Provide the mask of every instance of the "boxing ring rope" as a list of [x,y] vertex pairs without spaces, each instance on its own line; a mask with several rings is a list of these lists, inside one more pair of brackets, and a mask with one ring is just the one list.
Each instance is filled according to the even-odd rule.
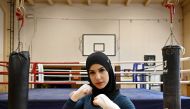
[[[49,81],[43,82],[35,81],[37,82],[30,81],[29,84],[76,84],[80,85],[85,84],[89,84],[89,82],[87,81]],[[127,82],[115,82],[118,84],[163,84],[163,82],[129,82],[125,81]],[[180,81],[181,84],[190,84],[190,81]],[[8,82],[0,82],[0,84],[8,84]]]
[[[59,66],[59,65],[61,66],[65,65],[66,66],[83,66],[86,64],[83,62],[31,62],[31,69],[30,76],[32,79],[32,81],[29,81],[29,84],[82,84],[89,83],[86,81],[71,81],[71,79],[68,81],[47,81],[41,80],[36,81],[38,76],[38,80],[40,76],[46,77],[44,76],[51,77],[71,77],[69,78],[76,77],[87,77],[87,73],[86,70],[70,70],[48,69],[44,69],[40,68],[40,64],[42,68],[44,65]],[[142,74],[155,75],[159,75],[163,74],[163,70],[159,71],[155,70],[149,71],[129,71],[125,70],[127,71],[119,71],[121,72],[116,71],[115,74],[131,74],[130,76],[133,74]],[[161,63],[164,61],[122,61],[118,62],[114,62],[111,64],[115,65],[124,64],[143,63]],[[124,81],[120,81],[116,83],[119,84],[162,84],[164,83],[160,81],[156,82],[138,82]],[[8,62],[6,62],[0,61],[0,66],[7,67]],[[186,58],[181,58],[180,61],[186,61],[190,60],[190,57],[184,57]],[[190,69],[185,69],[187,70],[180,70],[181,73],[186,73],[190,72]],[[8,72],[6,71],[0,71],[0,74],[3,75],[8,75]],[[190,84],[190,81],[180,81],[181,84]],[[8,82],[0,82],[0,84],[8,84]],[[127,75],[120,75],[120,77],[125,76]],[[43,71],[38,71],[41,69]]]
[[182,73],[190,72],[190,69],[185,69],[187,70],[180,70],[181,74]]
[[[147,71],[149,72],[143,71],[144,72],[140,71],[142,72],[134,71],[136,72],[132,71],[126,72],[127,71],[117,72],[116,70],[115,74],[147,74],[158,75],[163,74],[163,71],[155,71],[157,72],[151,71]],[[74,72],[76,71],[72,72],[72,70],[68,71],[70,72],[39,72],[36,74],[59,74],[57,75],[62,74],[87,74],[87,72],[84,72],[83,69],[81,73],[80,70],[76,70],[79,72]],[[3,75],[8,75],[8,71],[0,71],[0,74]],[[185,69],[187,70],[180,70],[181,73],[185,73],[190,72],[190,69]]]

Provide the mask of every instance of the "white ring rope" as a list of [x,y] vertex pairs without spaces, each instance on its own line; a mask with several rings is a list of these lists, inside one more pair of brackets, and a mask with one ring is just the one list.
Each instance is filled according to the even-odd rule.
[[185,73],[190,72],[190,69],[186,69],[184,70],[180,70],[181,73]]
[[133,71],[135,72],[115,72],[115,74],[146,74],[159,75],[163,74],[163,71],[162,71],[157,72],[159,71],[155,72],[151,71],[153,72],[149,72],[143,71],[139,72]]
[[[115,74],[146,74],[159,75],[163,74],[163,70],[158,70],[160,71],[133,71],[125,72],[127,71],[123,72],[125,71],[117,72],[116,70]],[[40,72],[37,74],[41,74],[48,75],[46,74],[51,75],[55,74],[54,73],[59,75],[64,74],[62,75],[67,75],[63,73],[65,72]],[[188,70],[180,70],[181,73],[185,73],[190,72],[190,69],[186,69]],[[78,72],[78,76],[80,74],[86,74],[87,76],[87,72]],[[72,74],[72,72],[68,72],[71,74]]]
[[[42,76],[51,77],[88,77],[87,72],[80,72],[80,74],[62,74],[62,73],[61,71],[59,75],[57,75],[52,73],[47,75],[42,73],[40,73],[44,75]],[[164,73],[161,71],[157,72],[159,71],[155,72],[115,72],[115,74],[130,74],[131,77],[133,74],[145,74],[149,76],[154,75],[160,75]],[[185,73],[190,72],[190,70],[183,70],[180,72]],[[127,75],[120,75],[120,77],[124,77]],[[79,75],[81,74],[86,74],[84,75]],[[36,76],[38,76],[37,74]],[[63,75],[60,75],[61,74]]]
[[190,59],[190,57],[183,57],[185,58],[180,58],[180,61],[189,61]]
[[[150,82],[152,81],[148,82],[136,82],[127,81],[123,82],[116,82],[116,84],[127,84],[125,85],[134,84],[163,84],[163,82]],[[87,81],[47,81],[43,82],[40,82],[45,84],[46,83],[56,83],[54,84],[59,83],[61,84],[62,82],[62,84],[70,82],[75,82],[75,84],[89,84],[89,82]],[[181,84],[190,84],[190,81],[180,81]],[[37,81],[35,82],[39,82],[41,81]]]
[[[117,82],[117,84],[163,84],[163,82]],[[190,84],[190,81],[180,81],[181,84]]]
[[44,69],[45,72],[52,71],[56,71],[59,72],[57,71],[70,72],[86,72],[86,70],[70,70],[58,69]]
[[43,75],[46,77],[89,77],[86,75],[74,75],[70,74],[72,75]]

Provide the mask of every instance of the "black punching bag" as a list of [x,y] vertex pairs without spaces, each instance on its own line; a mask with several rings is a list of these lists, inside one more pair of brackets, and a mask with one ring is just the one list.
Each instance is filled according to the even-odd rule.
[[162,51],[163,59],[163,71],[164,69],[163,76],[163,91],[164,105],[164,109],[181,109],[180,89],[180,47],[176,45],[177,46],[170,45],[168,46],[163,47]]
[[14,52],[10,54],[9,61],[8,72],[9,70],[8,81],[9,81],[8,85],[8,109],[27,109],[28,95],[28,89],[29,71],[30,63],[29,52],[27,51],[23,51],[21,52]]

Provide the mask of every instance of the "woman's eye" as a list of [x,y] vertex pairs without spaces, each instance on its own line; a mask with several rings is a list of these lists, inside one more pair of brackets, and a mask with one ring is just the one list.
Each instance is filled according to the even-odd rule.
[[106,70],[103,68],[102,68],[98,71],[103,72]]
[[90,71],[89,74],[94,74],[96,72]]

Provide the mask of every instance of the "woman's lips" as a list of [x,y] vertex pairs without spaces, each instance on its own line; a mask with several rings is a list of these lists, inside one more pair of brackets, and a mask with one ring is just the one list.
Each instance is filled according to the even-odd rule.
[[100,85],[104,84],[102,83],[104,82],[98,82],[95,84]]

